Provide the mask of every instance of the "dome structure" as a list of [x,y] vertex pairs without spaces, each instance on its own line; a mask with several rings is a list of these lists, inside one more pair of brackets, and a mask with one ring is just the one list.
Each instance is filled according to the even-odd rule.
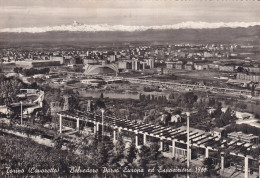
[[117,75],[119,71],[117,65],[115,64],[109,64],[95,65],[87,64],[85,67],[85,74],[89,75],[102,74],[109,74],[113,73],[113,74]]

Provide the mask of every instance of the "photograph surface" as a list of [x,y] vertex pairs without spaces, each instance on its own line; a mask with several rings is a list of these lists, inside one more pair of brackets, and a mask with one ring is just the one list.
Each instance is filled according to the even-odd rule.
[[259,178],[260,174],[260,50],[260,1],[254,0],[92,0],[0,0],[0,177],[28,177],[119,178],[158,178],[185,177]]

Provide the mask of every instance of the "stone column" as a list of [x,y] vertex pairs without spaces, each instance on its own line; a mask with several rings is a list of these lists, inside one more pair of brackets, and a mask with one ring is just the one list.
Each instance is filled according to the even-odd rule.
[[59,132],[62,133],[62,115],[60,113],[59,118],[59,123],[60,127]]
[[209,149],[207,148],[205,148],[205,158],[208,158],[209,156]]
[[77,118],[76,126],[76,130],[79,131],[79,118]]
[[223,172],[224,168],[224,152],[221,152],[221,169]]
[[143,134],[143,145],[146,145],[147,139],[147,135],[145,134]]
[[248,156],[245,156],[245,176],[243,177],[248,178]]

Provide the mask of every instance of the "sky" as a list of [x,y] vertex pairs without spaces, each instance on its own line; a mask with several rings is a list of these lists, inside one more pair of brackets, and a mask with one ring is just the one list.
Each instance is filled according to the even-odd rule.
[[171,0],[0,0],[0,28],[34,27],[65,25],[72,24],[74,20],[75,20],[83,24],[99,24],[122,25],[141,25],[145,26],[164,25],[170,25],[178,23],[190,21],[217,22],[260,22],[260,1],[255,0]]

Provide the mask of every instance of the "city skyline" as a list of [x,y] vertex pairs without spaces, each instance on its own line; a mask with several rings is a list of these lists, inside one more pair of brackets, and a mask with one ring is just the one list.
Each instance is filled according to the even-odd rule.
[[64,25],[71,24],[75,20],[81,23],[90,25],[97,24],[122,25],[137,26],[150,26],[171,25],[189,21],[215,23],[222,22],[226,23],[233,22],[259,22],[258,18],[260,14],[260,3],[253,1],[201,1],[197,2],[193,1],[133,1],[125,0],[109,1],[70,1],[72,0],[62,1],[58,0],[54,2],[41,0],[35,1],[28,0],[21,2],[16,0],[6,1],[5,0],[0,2],[0,29],[7,28],[30,27],[38,27]]

